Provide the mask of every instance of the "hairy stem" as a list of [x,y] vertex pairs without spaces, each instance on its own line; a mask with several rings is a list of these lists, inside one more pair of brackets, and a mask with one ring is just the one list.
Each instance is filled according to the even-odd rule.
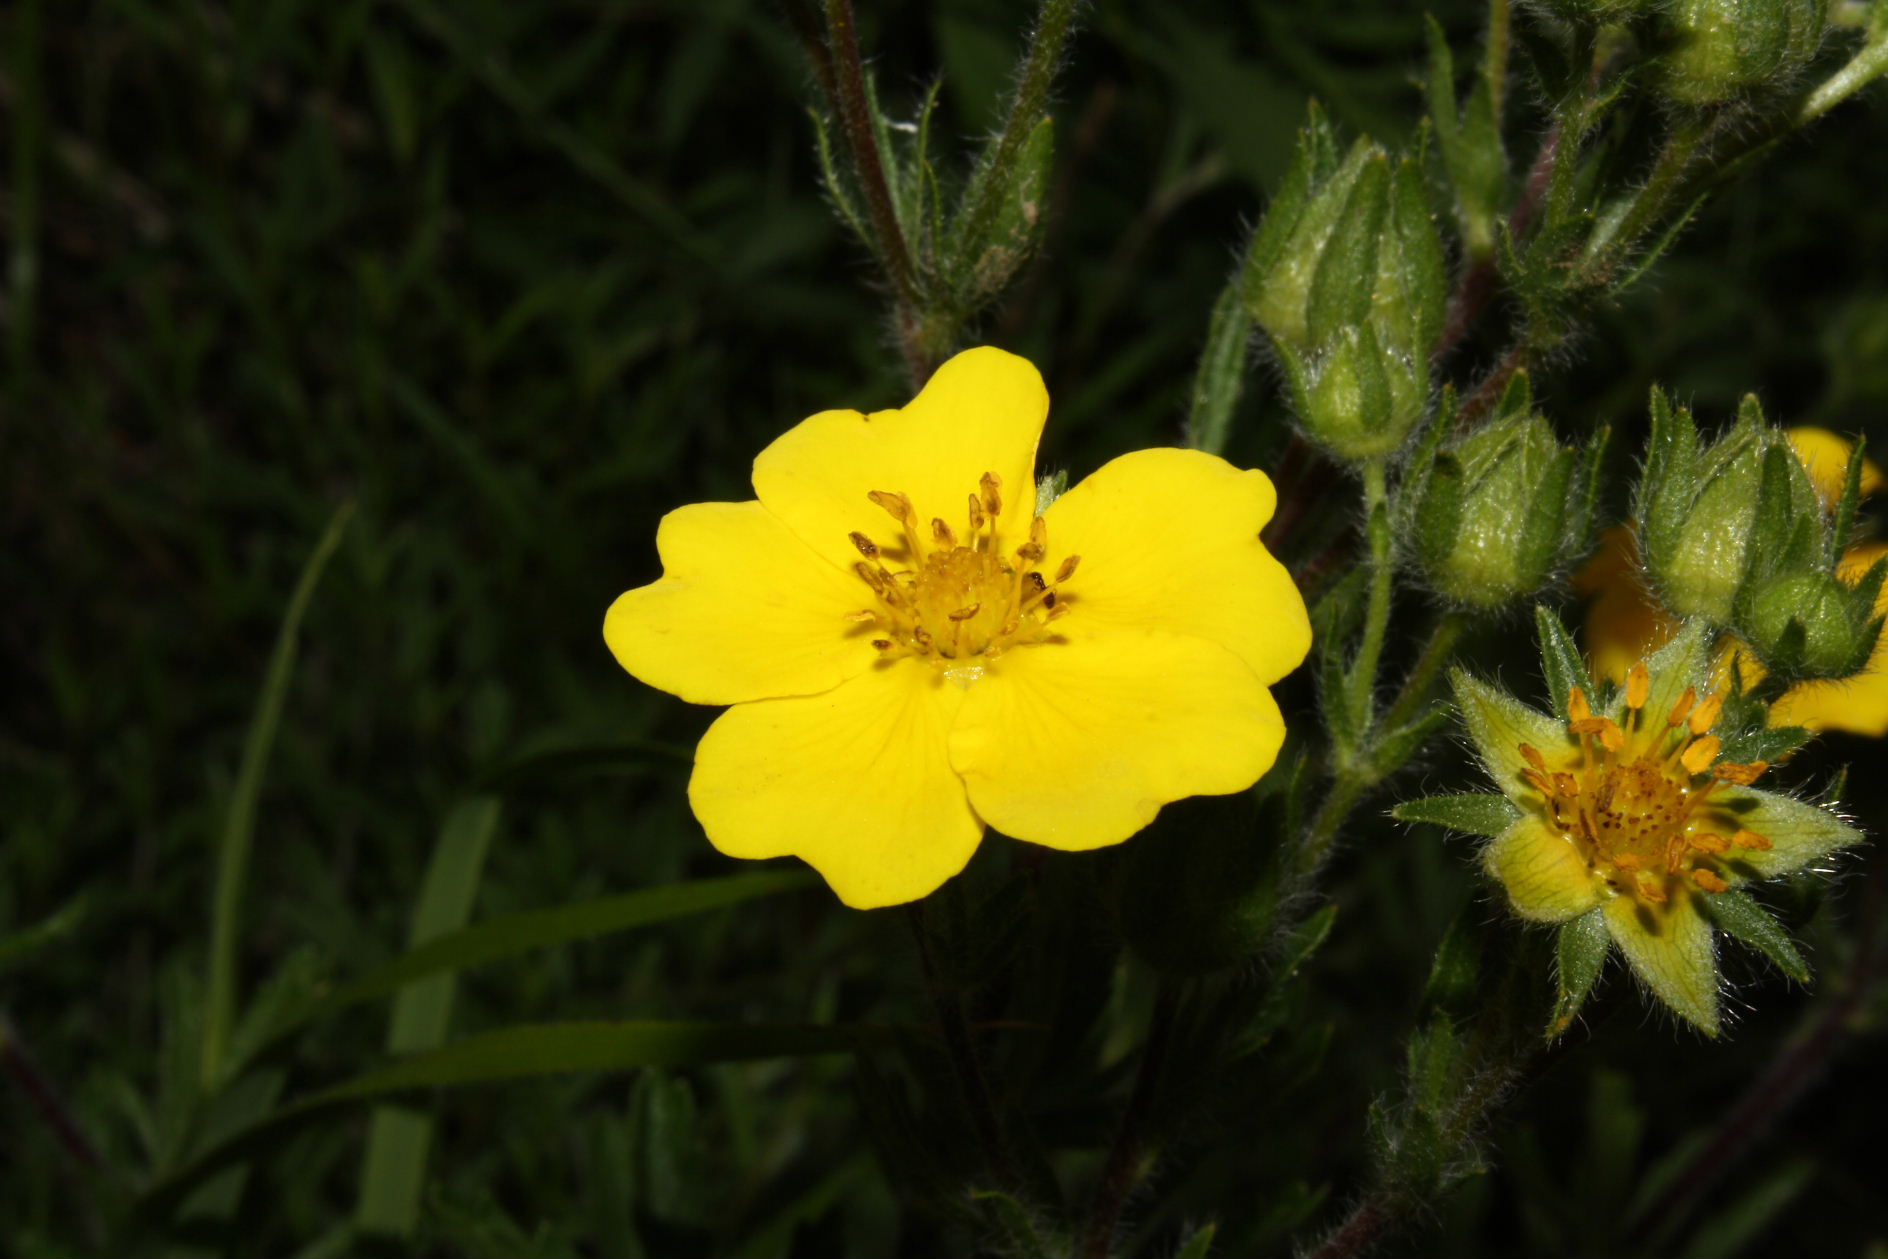
[[825,0],[828,53],[837,107],[871,219],[878,249],[901,305],[908,308],[916,304],[917,292],[911,260],[887,180],[867,97],[862,60],[851,0]]

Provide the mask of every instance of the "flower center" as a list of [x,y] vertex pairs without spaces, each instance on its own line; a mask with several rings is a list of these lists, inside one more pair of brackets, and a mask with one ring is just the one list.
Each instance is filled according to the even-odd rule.
[[851,615],[853,621],[871,624],[878,635],[872,641],[884,657],[920,657],[963,686],[981,677],[986,663],[1013,647],[1041,642],[1051,637],[1050,623],[1069,611],[1058,590],[1075,572],[1080,556],[1069,556],[1049,580],[1037,569],[1047,550],[1047,528],[1041,516],[1032,519],[1028,540],[1005,556],[996,530],[1002,507],[1000,477],[986,472],[967,500],[967,530],[962,536],[940,516],[924,528],[907,494],[874,490],[866,496],[901,525],[900,543],[882,546],[860,531],[849,536],[862,558],[854,568],[876,596],[876,606]]
[[1768,768],[1764,761],[1745,764],[1719,761],[1720,739],[1710,732],[1722,708],[1723,696],[1714,694],[1699,702],[1695,689],[1689,687],[1662,721],[1644,712],[1651,680],[1643,662],[1628,674],[1624,728],[1610,718],[1593,715],[1580,687],[1570,689],[1568,730],[1579,740],[1579,761],[1555,770],[1540,750],[1523,742],[1518,748],[1528,764],[1522,775],[1542,796],[1541,811],[1584,856],[1591,871],[1615,894],[1628,894],[1653,903],[1664,903],[1682,888],[1716,894],[1729,889],[1724,858],[1735,849],[1770,849],[1769,839],[1739,826],[1732,815],[1712,803],[1713,794],[1722,783],[1751,784]]

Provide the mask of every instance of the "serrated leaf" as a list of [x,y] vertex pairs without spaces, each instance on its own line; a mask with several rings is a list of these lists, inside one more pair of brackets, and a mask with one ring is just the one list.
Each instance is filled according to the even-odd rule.
[[1391,815],[1401,821],[1442,826],[1462,833],[1490,838],[1497,837],[1522,815],[1520,809],[1504,796],[1484,793],[1470,793],[1457,795],[1420,798],[1396,804]]
[[1571,1025],[1598,979],[1611,946],[1611,937],[1606,926],[1603,911],[1597,909],[1564,923],[1557,932],[1556,953],[1557,998],[1547,1031],[1548,1039],[1559,1036]]
[[1809,968],[1787,933],[1774,918],[1746,893],[1733,889],[1701,897],[1702,903],[1713,922],[1733,937],[1761,953],[1786,975],[1800,983],[1807,983],[1810,978]]

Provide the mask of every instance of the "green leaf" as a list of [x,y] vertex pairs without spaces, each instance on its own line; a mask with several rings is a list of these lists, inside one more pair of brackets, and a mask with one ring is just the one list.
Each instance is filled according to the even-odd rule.
[[1453,1014],[1473,1009],[1481,990],[1482,964],[1482,921],[1486,914],[1480,905],[1471,904],[1456,915],[1438,946],[1422,997],[1423,1008]]
[[1522,816],[1521,810],[1504,796],[1484,793],[1465,794],[1422,798],[1399,803],[1392,810],[1392,816],[1403,822],[1434,824],[1467,834],[1492,838],[1498,836]]
[[235,1021],[237,966],[242,910],[248,898],[248,873],[262,782],[294,672],[300,627],[320,578],[341,540],[355,507],[348,501],[335,510],[302,571],[283,618],[246,739],[240,766],[225,815],[218,851],[212,906],[211,938],[200,1059],[200,1079],[207,1089],[221,1083]]
[[1338,913],[1338,907],[1334,902],[1323,906],[1292,928],[1285,938],[1272,969],[1272,980],[1275,987],[1283,985],[1312,957],[1328,938]]
[[1242,392],[1252,324],[1242,301],[1240,280],[1236,275],[1224,288],[1212,311],[1206,341],[1194,379],[1187,430],[1189,445],[1214,454],[1222,453],[1228,440],[1232,418]]
[[761,896],[806,888],[817,883],[817,877],[801,869],[749,873],[667,886],[600,899],[500,916],[430,941],[325,997],[306,1017],[324,1017],[356,1003],[386,995],[417,979],[444,971],[466,968],[526,952],[730,906]]
[[[430,1114],[389,1106],[376,1108],[372,1116],[355,1209],[355,1224],[364,1231],[409,1238],[417,1226],[433,1124]],[[486,795],[461,803],[448,815],[436,844],[415,909],[409,938],[416,947],[461,927],[470,915],[500,811],[499,800]],[[438,1049],[447,1036],[457,980],[456,972],[446,972],[406,985],[394,1002],[387,1047],[394,1054]]]
[[0,936],[0,970],[61,939],[75,929],[84,919],[87,907],[84,894],[80,894],[50,916],[30,926]]
[[1579,686],[1593,701],[1593,683],[1585,663],[1564,624],[1555,612],[1543,605],[1536,605],[1535,616],[1537,635],[1548,693],[1555,715],[1565,721],[1568,717],[1568,701],[1572,687]]
[[623,1021],[521,1025],[492,1031],[366,1073],[290,1105],[211,1144],[182,1169],[151,1184],[134,1209],[130,1222],[132,1231],[166,1219],[185,1195],[214,1173],[273,1147],[307,1122],[359,1101],[414,1090],[482,1084],[529,1077],[586,1071],[610,1071],[839,1054],[895,1042],[898,1028],[878,1025],[751,1024],[677,1021]]
[[1564,1033],[1578,1014],[1600,975],[1611,945],[1611,937],[1606,926],[1602,910],[1596,909],[1562,924],[1557,934],[1556,965],[1558,994],[1547,1032],[1549,1040]]
[[1800,983],[1810,982],[1809,968],[1787,933],[1752,897],[1739,889],[1731,889],[1702,897],[1702,902],[1712,921],[1730,935],[1761,953],[1786,975]]
[[1174,1253],[1174,1259],[1205,1259],[1210,1253],[1217,1230],[1217,1222],[1208,1222],[1189,1236]]

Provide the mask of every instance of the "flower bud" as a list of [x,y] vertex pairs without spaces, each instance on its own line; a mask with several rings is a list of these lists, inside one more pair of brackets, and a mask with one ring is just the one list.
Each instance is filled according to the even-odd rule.
[[1584,542],[1586,482],[1578,453],[1559,444],[1550,426],[1538,415],[1527,411],[1490,424],[1441,453],[1420,489],[1414,520],[1415,557],[1429,583],[1442,595],[1475,608],[1491,610],[1542,589],[1574,548]]
[[1781,574],[1763,583],[1751,596],[1747,615],[1740,618],[1737,630],[1767,670],[1790,679],[1831,679],[1851,676],[1863,668],[1874,645],[1879,625],[1873,619],[1872,601],[1856,599],[1856,591],[1828,573],[1810,571]]
[[[1702,617],[1715,626],[1729,625],[1739,593],[1745,587],[1768,454],[1773,447],[1788,449],[1781,434],[1765,424],[1754,399],[1746,398],[1735,426],[1717,442],[1702,450],[1690,412],[1671,407],[1661,392],[1653,392],[1652,429],[1646,466],[1637,497],[1641,553],[1660,603],[1677,618]],[[1771,475],[1785,477],[1787,484],[1778,490],[1783,520],[1766,525],[1766,535],[1789,530],[1788,519],[1821,518],[1814,490],[1794,457],[1778,461]]]
[[1410,157],[1394,162],[1380,147],[1361,140],[1339,164],[1329,125],[1314,111],[1291,171],[1255,236],[1241,278],[1249,316],[1266,332],[1285,371],[1295,409],[1308,434],[1341,458],[1361,461],[1397,451],[1420,422],[1429,402],[1428,358],[1442,327],[1446,303],[1446,279],[1439,236],[1429,210],[1420,170]]
[[1786,87],[1820,48],[1826,21],[1826,0],[1677,0],[1667,12],[1667,31],[1672,46],[1660,63],[1664,93],[1682,104],[1701,106],[1718,104],[1770,88]]

